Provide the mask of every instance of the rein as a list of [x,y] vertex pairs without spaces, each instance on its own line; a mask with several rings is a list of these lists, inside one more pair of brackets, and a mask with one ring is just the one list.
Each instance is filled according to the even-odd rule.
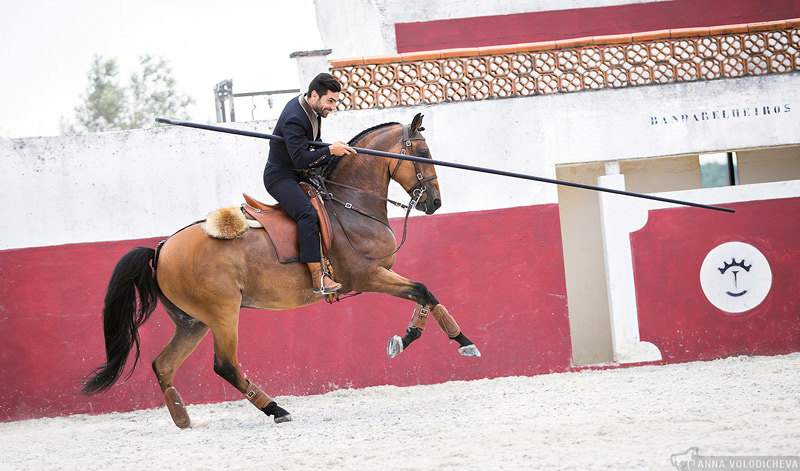
[[[361,256],[365,258],[374,260],[389,257],[397,253],[405,243],[407,234],[407,225],[411,210],[418,203],[425,191],[424,186],[412,199],[408,205],[399,204],[407,210],[404,219],[403,232],[401,241],[397,248],[388,254],[381,256],[371,256],[360,251],[353,243],[335,207],[331,204],[331,209],[349,244],[353,250]],[[388,222],[384,221],[361,210],[350,203],[342,200],[336,197],[330,192],[325,192],[325,188],[323,183],[323,197],[329,200],[343,205],[345,208],[379,222],[387,227],[393,234],[394,232]],[[382,199],[387,199],[370,192],[364,192]]]
[[[331,209],[352,249],[361,256],[368,259],[382,259],[396,254],[405,243],[407,234],[407,225],[411,209],[417,205],[426,191],[425,183],[437,178],[436,174],[424,179],[419,162],[413,162],[417,180],[410,190],[411,199],[408,206],[372,192],[330,180],[321,176],[316,178],[318,188],[323,198],[341,205],[346,209],[351,210],[361,215],[381,223],[394,232],[388,222],[376,217],[337,197],[327,189],[326,183],[360,192],[385,201],[406,210],[401,241],[397,248],[389,254],[382,256],[373,256],[363,253],[355,247],[335,207],[331,204]],[[401,154],[406,155],[410,149],[414,140],[425,141],[424,137],[409,137],[409,125],[403,125],[402,130],[403,134]],[[394,179],[402,161],[399,159],[389,178]],[[329,175],[330,172],[323,172]]]

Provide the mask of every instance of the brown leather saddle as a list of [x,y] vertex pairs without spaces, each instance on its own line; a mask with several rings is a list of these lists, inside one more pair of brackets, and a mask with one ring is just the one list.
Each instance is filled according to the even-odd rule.
[[[263,225],[266,235],[270,238],[275,249],[280,263],[289,263],[299,261],[299,248],[297,224],[280,205],[268,205],[260,202],[246,194],[242,194],[246,202],[242,206],[246,218],[256,220]],[[324,206],[323,200],[313,186],[301,181],[300,186],[309,198],[319,218],[322,252],[323,256],[330,250],[332,238],[331,224]]]

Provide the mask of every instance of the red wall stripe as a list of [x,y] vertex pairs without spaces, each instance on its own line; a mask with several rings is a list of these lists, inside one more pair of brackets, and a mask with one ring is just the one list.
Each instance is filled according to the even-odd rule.
[[800,17],[800,2],[792,0],[719,0],[713,1],[674,0],[668,1],[590,8],[549,11],[395,24],[396,40],[398,53],[446,49],[503,45],[669,29],[727,25],[779,20]]
[[[461,358],[455,347],[432,321],[421,339],[394,360],[385,356],[386,339],[404,331],[414,307],[409,301],[368,293],[334,305],[320,304],[292,311],[243,311],[240,322],[240,362],[246,375],[271,395],[324,393],[332,389],[392,384],[401,386],[514,375],[530,375],[572,370],[566,292],[557,205],[544,205],[470,213],[447,214],[410,219],[410,240],[399,256],[395,269],[409,278],[425,283],[448,308],[484,355],[479,359]],[[729,204],[737,210],[736,216],[682,208],[652,211],[647,226],[631,236],[641,338],[659,347],[665,363],[715,358],[743,354],[777,354],[800,351],[800,248],[795,241],[800,228],[797,218],[775,218],[774,214],[797,214],[800,198]],[[163,401],[149,365],[171,336],[173,326],[160,306],[141,330],[142,362],[127,383],[115,385],[109,392],[90,398],[79,395],[80,379],[104,359],[101,320],[102,303],[110,273],[119,258],[135,246],[154,246],[160,238],[71,245],[0,251],[0,422],[77,413],[103,413],[161,406]],[[728,316],[710,305],[699,288],[698,268],[708,250],[732,239],[758,246],[772,264],[773,289],[761,305],[744,315]],[[183,365],[175,382],[188,404],[241,399],[240,394],[212,372],[213,348],[210,335]],[[401,221],[394,220],[395,230],[401,230]]]
[[[240,322],[240,362],[246,375],[271,395],[316,394],[339,388],[393,384],[402,386],[502,376],[539,374],[569,369],[571,353],[557,205],[547,205],[471,213],[448,214],[413,218],[409,221],[409,241],[399,254],[395,271],[426,284],[455,317],[464,331],[480,348],[484,356],[478,359],[459,357],[456,347],[432,321],[422,337],[396,359],[388,359],[384,350],[389,337],[404,332],[415,306],[411,302],[376,294],[364,294],[331,306],[323,303],[292,311],[265,311],[243,310]],[[172,324],[160,306],[141,330],[142,361],[129,381],[90,399],[79,394],[79,379],[104,360],[101,320],[102,303],[110,274],[118,259],[135,246],[154,246],[160,238],[151,239],[83,244],[0,251],[0,421],[80,413],[98,413],[155,407],[164,404],[149,365],[172,335]],[[239,393],[212,372],[213,348],[210,334],[177,373],[176,385],[187,404],[242,399]],[[392,221],[396,231],[402,231],[402,221]]]

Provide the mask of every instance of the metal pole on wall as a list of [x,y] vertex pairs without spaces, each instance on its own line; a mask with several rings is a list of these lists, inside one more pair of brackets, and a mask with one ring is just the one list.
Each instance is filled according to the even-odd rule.
[[228,79],[221,82],[217,83],[214,89],[216,109],[216,114],[217,122],[227,122],[225,107],[225,101],[230,99],[231,118],[231,122],[235,122],[235,116],[233,107],[232,92],[232,80]]

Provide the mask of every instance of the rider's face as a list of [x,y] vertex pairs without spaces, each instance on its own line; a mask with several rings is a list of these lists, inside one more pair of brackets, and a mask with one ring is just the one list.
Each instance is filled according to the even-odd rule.
[[313,110],[322,117],[326,117],[331,112],[335,110],[339,102],[339,92],[326,91],[324,95],[320,97],[316,91],[312,91],[310,96],[307,101]]

